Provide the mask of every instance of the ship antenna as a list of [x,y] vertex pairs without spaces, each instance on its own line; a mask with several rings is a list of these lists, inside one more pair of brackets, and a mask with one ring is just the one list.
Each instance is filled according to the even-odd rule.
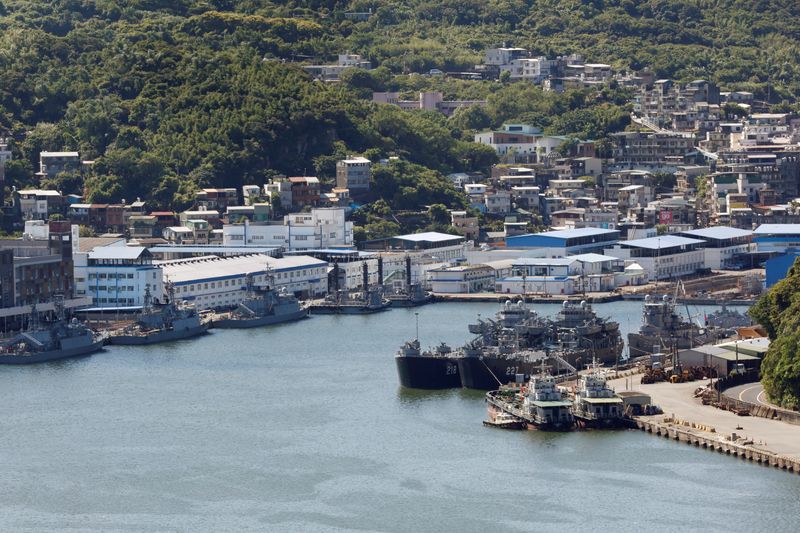
[[415,312],[416,330],[416,340],[419,341],[419,313],[417,312]]

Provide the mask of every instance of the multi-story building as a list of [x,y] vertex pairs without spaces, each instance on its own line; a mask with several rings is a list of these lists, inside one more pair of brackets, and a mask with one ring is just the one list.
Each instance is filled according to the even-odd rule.
[[128,228],[131,239],[147,239],[161,236],[161,232],[157,225],[157,217],[152,215],[133,215],[129,217],[129,226]]
[[337,64],[319,65],[308,65],[303,67],[304,70],[317,79],[327,82],[335,82],[339,81],[341,75],[345,70],[354,68],[371,69],[371,62],[363,59],[360,55],[354,54],[338,54]]
[[451,211],[451,225],[462,235],[467,239],[475,241],[478,239],[480,233],[479,220],[477,216],[469,216],[468,211]]
[[125,246],[121,240],[117,245],[99,246],[88,252],[76,254],[75,274],[76,278],[76,288],[80,294],[91,296],[95,307],[108,308],[141,307],[145,302],[145,294],[149,290],[155,301],[163,301],[163,280],[161,268],[153,264],[152,254],[143,246]]
[[694,134],[689,134],[666,132],[657,133],[637,132],[622,132],[611,134],[615,164],[660,166],[667,164],[679,165],[685,163],[687,155],[694,151]]
[[198,219],[196,220],[188,219],[183,226],[172,227],[168,227],[163,230],[163,238],[169,242],[175,244],[211,244],[213,240],[212,234],[213,228],[211,228],[206,220]]
[[353,223],[346,220],[345,208],[315,208],[309,213],[296,213],[285,215],[283,221],[274,223],[228,224],[223,227],[223,244],[245,246],[251,245],[266,246],[281,246],[289,250],[298,250],[337,247],[348,247],[353,245]]
[[229,206],[234,206],[239,205],[238,200],[238,191],[234,188],[208,188],[200,190],[196,194],[196,204],[198,210],[215,211],[223,214]]
[[704,241],[704,262],[705,268],[718,269],[727,269],[738,265],[747,264],[746,257],[756,249],[753,243],[753,231],[728,227],[711,227],[693,230],[683,231],[677,235]]
[[36,174],[39,178],[46,177],[54,178],[59,173],[68,171],[79,172],[81,163],[78,152],[54,152],[44,151],[40,153],[40,161],[39,170]]
[[313,207],[317,206],[320,198],[320,183],[318,177],[291,177],[287,179],[290,183],[292,196],[291,203],[292,208],[296,209],[300,209],[307,206]]
[[73,294],[74,286],[72,230],[68,222],[52,221],[48,224],[45,238],[37,239],[0,239],[0,271],[0,282],[5,282],[0,289],[2,293],[3,307],[24,306],[49,302],[58,294],[70,299]]
[[606,249],[606,254],[625,260],[635,260],[649,276],[649,281],[673,278],[694,274],[705,267],[704,240],[671,235],[664,235],[659,237],[621,241],[612,248]]
[[47,220],[52,214],[63,214],[64,204],[63,196],[58,191],[50,190],[26,189],[15,192],[15,201],[20,213],[21,220]]
[[336,167],[336,182],[337,188],[350,190],[351,194],[358,193],[369,190],[371,171],[371,163],[369,159],[362,157],[349,156],[348,158],[337,162]]
[[[268,183],[264,185],[264,192],[270,203],[272,204],[273,197],[277,198],[283,210],[290,210],[292,206],[292,185],[288,180],[279,178],[277,179],[271,179]],[[273,212],[275,209],[273,205]]]

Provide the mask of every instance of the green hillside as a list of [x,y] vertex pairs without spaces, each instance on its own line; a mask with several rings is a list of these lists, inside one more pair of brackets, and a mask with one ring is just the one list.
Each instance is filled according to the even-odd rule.
[[[6,166],[6,187],[36,184],[33,174],[40,150],[80,149],[83,158],[96,160],[93,173],[84,184],[78,176],[64,175],[49,183],[66,193],[86,191],[92,201],[147,198],[156,206],[179,208],[188,205],[196,187],[262,183],[274,174],[315,174],[330,180],[335,159],[352,152],[374,158],[398,155],[415,164],[378,192],[394,209],[428,201],[460,206],[463,198],[446,186],[445,172],[486,168],[496,160],[494,153],[469,141],[472,130],[496,126],[506,120],[526,120],[554,133],[599,139],[628,125],[627,93],[619,89],[548,94],[530,85],[422,77],[429,69],[464,70],[479,62],[486,47],[510,43],[549,56],[583,52],[589,60],[610,62],[617,68],[651,68],[661,77],[714,79],[727,88],[747,89],[780,105],[793,105],[800,88],[800,11],[794,1],[568,1],[468,0],[372,2],[185,0],[60,0],[49,2],[0,0],[0,127],[13,135],[16,160]],[[434,113],[407,113],[368,102],[372,90],[418,91],[424,89],[442,90],[446,97],[489,98],[487,109],[458,113],[449,119]],[[370,59],[376,71],[348,73],[342,84],[314,82],[300,67],[300,61],[324,62],[347,50]],[[374,12],[366,21],[350,20],[345,11]]]

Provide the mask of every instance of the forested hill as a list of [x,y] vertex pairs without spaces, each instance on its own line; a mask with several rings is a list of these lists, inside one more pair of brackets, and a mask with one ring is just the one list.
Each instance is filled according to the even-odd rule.
[[[606,61],[618,68],[650,68],[663,77],[714,79],[727,88],[753,90],[758,96],[793,103],[800,90],[800,8],[795,0],[652,0],[647,2],[554,0],[328,1],[269,2],[262,0],[54,0],[0,0],[0,129],[13,133],[15,160],[6,166],[6,186],[31,185],[39,150],[79,149],[83,158],[96,160],[93,174],[84,185],[78,176],[66,175],[46,184],[68,193],[86,190],[93,201],[150,198],[154,205],[186,206],[196,187],[262,183],[275,173],[332,175],[334,160],[354,151],[372,157],[399,155],[408,160],[402,178],[384,180],[380,193],[395,207],[405,208],[426,202],[459,203],[441,173],[489,166],[495,155],[468,141],[472,129],[495,126],[505,120],[527,120],[555,133],[600,139],[627,124],[626,95],[617,90],[575,91],[553,96],[529,85],[440,80],[411,75],[432,69],[463,70],[479,62],[484,48],[509,43],[550,57],[579,51],[592,61]],[[490,99],[487,109],[446,118],[432,113],[408,113],[369,104],[367,98],[373,89],[412,90],[441,89],[448,96]],[[301,61],[326,62],[345,50],[363,55],[378,70],[348,75],[342,84],[328,85],[313,81],[297,64]],[[363,21],[347,17],[344,12],[373,12]]]

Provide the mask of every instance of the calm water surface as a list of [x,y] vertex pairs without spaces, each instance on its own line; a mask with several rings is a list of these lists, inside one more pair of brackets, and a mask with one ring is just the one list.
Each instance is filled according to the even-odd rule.
[[[0,367],[0,530],[5,531],[605,531],[797,531],[800,514],[800,477],[635,432],[593,432],[558,434],[495,431],[480,425],[486,411],[480,392],[458,390],[435,392],[402,391],[398,386],[392,355],[403,340],[414,337],[414,310],[395,310],[377,315],[361,317],[319,316],[299,323],[250,331],[217,330],[201,339],[154,347],[112,347],[87,359],[24,368]],[[422,345],[465,341],[467,321],[496,312],[495,304],[437,304],[418,309]],[[640,303],[626,302],[595,306],[602,315],[614,315],[624,332],[639,326]],[[543,314],[555,313],[557,305],[538,305]]]

